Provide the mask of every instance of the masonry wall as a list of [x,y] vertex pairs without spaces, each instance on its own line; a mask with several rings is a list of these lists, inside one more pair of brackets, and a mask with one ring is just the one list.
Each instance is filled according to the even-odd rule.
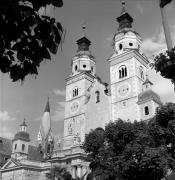
[[[87,109],[85,129],[85,133],[87,133],[91,130],[89,129],[94,129],[98,127],[100,127],[104,128],[106,123],[108,123],[111,119],[110,108],[111,110],[111,102],[110,104],[111,97],[105,94],[104,90],[106,89],[104,85],[102,84],[97,80],[96,79],[90,90],[89,96],[89,100],[87,103]],[[97,90],[99,93],[99,102],[97,102]]]
[[[158,107],[160,106],[155,102],[153,100],[149,100],[151,101],[148,101],[144,103],[139,105],[140,112],[141,116],[141,120],[146,120],[151,118],[154,117],[156,110],[157,106]],[[147,115],[145,115],[145,110],[143,109],[147,106],[149,109],[149,114]]]
[[15,170],[7,172],[2,173],[2,180],[46,180],[45,172],[41,172],[33,170],[29,170],[19,169],[20,170]]

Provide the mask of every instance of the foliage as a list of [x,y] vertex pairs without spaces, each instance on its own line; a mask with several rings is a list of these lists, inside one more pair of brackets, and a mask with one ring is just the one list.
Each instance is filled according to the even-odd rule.
[[174,73],[175,63],[175,47],[170,50],[168,50],[164,53],[161,53],[154,58],[154,60],[155,62],[150,64],[151,67],[154,68],[155,68],[156,72],[160,72],[162,76],[166,78],[174,80],[173,79],[175,75]]
[[160,0],[160,7],[162,8],[172,1],[173,0]]
[[0,3],[0,66],[0,70],[4,73],[9,73],[10,77],[12,81],[16,81],[20,80],[23,81],[26,76],[30,74],[36,76],[38,73],[38,68],[41,62],[45,59],[51,59],[51,54],[56,54],[58,47],[61,42],[61,36],[63,31],[62,27],[60,23],[55,21],[55,19],[48,16],[40,15],[38,11],[41,7],[46,7],[46,5],[52,5],[60,8],[63,4],[62,0],[1,0]]
[[105,126],[105,130],[101,130],[97,129],[93,130],[85,137],[85,142],[83,147],[87,154],[87,160],[90,161],[90,167],[95,177],[97,177],[102,180],[148,180],[159,180],[167,175],[167,169],[174,171],[175,169],[175,104],[169,103],[158,108],[155,117],[151,119],[148,123],[142,121],[133,123],[129,122],[125,122],[120,119],[115,122],[111,122]]
[[46,176],[48,179],[49,180],[56,180],[54,179],[61,180],[70,180],[72,179],[71,175],[66,169],[66,168],[59,166],[53,166],[50,171],[50,172],[46,174]]

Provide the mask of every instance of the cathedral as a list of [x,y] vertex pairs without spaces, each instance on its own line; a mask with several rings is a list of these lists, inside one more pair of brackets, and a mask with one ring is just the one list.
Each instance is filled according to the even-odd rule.
[[20,126],[19,132],[15,134],[13,141],[11,143],[11,153],[9,158],[0,170],[2,180],[42,180],[46,179],[46,174],[53,165],[60,165],[66,167],[71,173],[73,178],[78,177],[82,177],[86,178],[90,172],[89,163],[85,161],[86,155],[82,148],[85,136],[90,130],[99,127],[104,128],[108,122],[120,119],[128,121],[147,121],[154,116],[157,107],[162,104],[159,95],[154,92],[151,88],[153,84],[149,79],[147,71],[149,65],[149,61],[142,51],[141,45],[142,41],[140,36],[132,27],[133,19],[131,15],[126,12],[124,1],[121,15],[117,18],[118,28],[114,34],[113,39],[113,53],[108,60],[110,71],[110,80],[109,84],[105,83],[101,79],[96,73],[96,61],[90,50],[91,42],[85,35],[76,41],[77,45],[77,51],[71,62],[71,70],[70,74],[66,79],[66,92],[65,103],[64,126],[64,136],[56,147],[51,126],[49,99],[48,99],[41,122],[38,134],[38,147],[30,145],[30,136],[27,130],[27,124],[25,119]]

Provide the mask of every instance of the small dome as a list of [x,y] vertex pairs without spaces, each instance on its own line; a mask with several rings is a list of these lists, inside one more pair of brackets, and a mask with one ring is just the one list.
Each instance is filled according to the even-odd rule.
[[16,133],[14,137],[14,140],[19,140],[30,141],[29,133],[23,131],[19,131],[21,132]]
[[145,91],[139,94],[138,98],[138,102],[136,103],[141,104],[147,101],[152,99],[153,100],[157,103],[159,104],[163,104],[162,103],[160,99],[160,96],[158,94],[151,90],[146,90],[148,91]]

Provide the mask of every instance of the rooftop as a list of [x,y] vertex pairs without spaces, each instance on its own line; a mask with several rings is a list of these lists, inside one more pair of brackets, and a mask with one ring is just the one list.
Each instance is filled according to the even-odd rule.
[[160,99],[160,96],[152,90],[150,89],[148,90],[147,90],[139,94],[138,98],[138,102],[136,103],[140,104],[145,102],[149,100],[152,100],[159,104],[163,104],[162,103]]

